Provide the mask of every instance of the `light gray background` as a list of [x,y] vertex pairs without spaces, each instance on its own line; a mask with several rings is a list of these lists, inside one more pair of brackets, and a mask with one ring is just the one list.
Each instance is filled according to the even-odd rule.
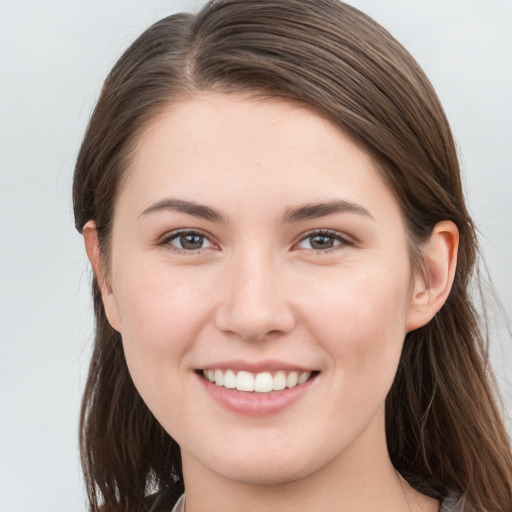
[[[65,512],[85,510],[76,440],[78,407],[88,359],[92,329],[89,295],[89,271],[80,238],[73,228],[70,194],[72,171],[79,144],[103,78],[125,47],[150,23],[172,12],[198,8],[200,1],[131,0],[0,0],[0,398],[0,512]],[[512,61],[512,0],[354,0],[350,1],[382,23],[412,52],[429,76],[441,97],[459,144],[471,211],[482,233],[482,243],[490,271],[510,317],[512,296],[512,146]],[[500,374],[510,373],[512,366],[511,341],[501,320],[502,343],[493,345],[496,366]],[[508,406],[512,411],[512,388],[502,382]]]

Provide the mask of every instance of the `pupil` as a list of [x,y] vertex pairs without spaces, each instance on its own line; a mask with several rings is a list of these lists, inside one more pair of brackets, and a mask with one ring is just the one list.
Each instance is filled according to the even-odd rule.
[[181,246],[185,249],[198,249],[202,248],[203,238],[201,235],[191,234],[181,235],[180,240]]
[[311,242],[311,246],[315,249],[324,249],[333,247],[333,241],[332,237],[328,236],[320,235],[316,235],[312,238]]

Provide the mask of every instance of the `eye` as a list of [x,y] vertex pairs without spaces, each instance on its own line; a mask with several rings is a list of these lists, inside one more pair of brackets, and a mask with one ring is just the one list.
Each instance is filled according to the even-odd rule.
[[212,242],[207,237],[207,236],[200,232],[187,230],[188,231],[183,231],[175,232],[170,234],[162,240],[162,245],[170,246],[170,249],[179,252],[196,252],[202,249],[213,247]]
[[326,252],[339,246],[353,245],[352,241],[338,233],[329,231],[315,231],[302,238],[297,245],[298,248],[302,249]]

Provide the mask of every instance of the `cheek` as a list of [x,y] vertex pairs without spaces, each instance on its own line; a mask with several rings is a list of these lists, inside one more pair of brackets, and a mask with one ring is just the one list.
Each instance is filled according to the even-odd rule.
[[206,280],[192,279],[185,273],[178,271],[170,272],[168,268],[153,268],[139,264],[138,270],[119,274],[117,281],[120,287],[116,289],[117,301],[122,325],[121,330],[126,356],[129,361],[138,361],[142,364],[149,361],[161,361],[165,358],[178,356],[191,346],[210,315],[209,301],[207,295]]
[[336,369],[334,375],[339,379],[345,380],[349,378],[358,382],[351,382],[351,386],[366,386],[379,383],[383,386],[390,386],[395,374],[406,332],[406,315],[408,300],[409,277],[405,272],[385,273],[358,273],[355,269],[336,280],[340,285],[335,288],[328,285],[308,300],[315,305],[310,316],[310,327],[315,333],[315,337],[324,347],[331,359],[331,363]]
[[168,410],[185,410],[189,390],[185,383],[187,354],[192,350],[200,336],[200,332],[210,317],[209,301],[205,297],[207,289],[189,278],[181,272],[170,272],[168,268],[157,270],[153,267],[140,265],[134,271],[123,273],[119,272],[117,280],[119,286],[116,290],[122,327],[121,332],[124,351],[129,372],[138,391],[145,402],[159,420],[166,424],[165,418]]

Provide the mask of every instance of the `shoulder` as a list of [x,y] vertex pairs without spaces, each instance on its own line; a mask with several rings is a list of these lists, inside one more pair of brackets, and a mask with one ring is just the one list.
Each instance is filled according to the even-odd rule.
[[183,485],[176,485],[147,497],[146,500],[145,512],[181,512],[180,503],[183,503]]
[[443,499],[439,512],[476,512],[474,508],[468,503],[464,495],[459,495],[451,494]]

